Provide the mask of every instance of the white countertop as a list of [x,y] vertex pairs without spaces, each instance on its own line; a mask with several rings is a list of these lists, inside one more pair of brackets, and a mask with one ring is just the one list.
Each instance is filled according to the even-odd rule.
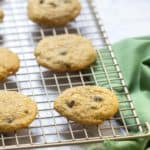
[[150,33],[150,0],[97,0],[98,5],[97,6],[99,7],[100,15],[103,19],[104,24],[111,42],[118,41],[118,40],[130,37],[138,36],[149,35]]

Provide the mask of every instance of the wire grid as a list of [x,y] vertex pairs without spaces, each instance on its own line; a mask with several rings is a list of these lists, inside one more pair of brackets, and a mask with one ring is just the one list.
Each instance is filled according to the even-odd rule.
[[[117,63],[103,25],[100,18],[98,17],[94,1],[81,0],[82,7],[82,11],[80,16],[76,18],[76,20],[63,28],[49,28],[41,27],[29,21],[26,14],[27,14],[26,10],[27,0],[6,0],[0,2],[4,9],[5,13],[5,21],[0,26],[0,42],[1,46],[10,48],[19,55],[21,62],[21,66],[19,72],[15,75],[8,78],[4,83],[0,83],[0,89],[16,91],[20,92],[33,98],[37,102],[38,108],[38,115],[31,125],[26,129],[20,130],[14,133],[0,134],[0,149],[17,149],[33,147],[55,146],[60,145],[91,142],[102,141],[105,139],[120,139],[136,137],[129,134],[130,127],[134,127],[139,131],[144,133],[140,136],[144,136],[145,125],[142,125],[139,121],[134,108],[128,91]],[[118,96],[121,97],[120,102],[120,109],[118,115],[106,121],[102,124],[98,126],[84,126],[69,120],[57,113],[53,108],[53,101],[64,89],[75,86],[79,86],[80,85],[99,85],[115,91]],[[35,59],[33,52],[34,48],[38,42],[40,40],[46,36],[50,35],[63,34],[74,33],[83,35],[90,39],[97,50],[97,62],[87,69],[79,72],[73,73],[56,74],[38,65]],[[133,121],[133,123],[127,124],[127,120]],[[128,115],[124,116],[127,111]],[[105,50],[101,48],[106,48]]]

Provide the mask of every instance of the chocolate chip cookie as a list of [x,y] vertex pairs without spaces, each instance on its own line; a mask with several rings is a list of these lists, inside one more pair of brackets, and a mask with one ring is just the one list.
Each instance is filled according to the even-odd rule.
[[70,21],[72,21],[75,17],[79,15],[81,7],[79,1],[80,0],[29,0],[28,3],[28,13],[29,19],[33,20],[32,21],[37,23],[41,25],[44,25],[52,27],[53,26],[62,26],[66,24]]
[[105,120],[111,117],[117,112],[118,108],[118,100],[115,94],[109,90],[108,89],[96,86],[77,86],[79,87],[74,87],[66,90],[55,100],[54,104],[54,108],[61,114],[69,119],[82,124],[89,125],[99,124],[103,122]]
[[47,37],[40,41],[35,50],[35,55],[39,64],[48,68],[55,72],[66,72],[75,71],[83,69],[87,67],[95,61],[96,57],[96,52],[93,47],[91,41],[90,41],[84,37],[80,36],[81,35],[69,34],[65,34],[63,35],[51,36]]
[[0,132],[10,132],[15,131],[18,129],[24,128],[28,126],[33,120],[35,117],[37,113],[37,107],[35,102],[28,97],[23,95],[16,92],[10,91],[0,91]]
[[16,73],[18,71],[20,64],[19,58],[18,58],[17,54],[16,54],[10,50],[6,48],[0,48],[0,80],[4,80],[9,76]]

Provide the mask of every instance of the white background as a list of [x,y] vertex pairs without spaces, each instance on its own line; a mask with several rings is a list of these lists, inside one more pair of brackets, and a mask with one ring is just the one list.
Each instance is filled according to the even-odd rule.
[[107,31],[109,37],[111,41],[112,42],[129,37],[137,36],[150,35],[150,0],[95,0],[97,1],[97,5],[99,8],[100,15],[103,19],[103,22]]

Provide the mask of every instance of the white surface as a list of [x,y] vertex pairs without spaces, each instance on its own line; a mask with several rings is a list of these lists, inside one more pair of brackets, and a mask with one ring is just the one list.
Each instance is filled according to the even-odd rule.
[[99,8],[100,15],[103,19],[104,24],[111,42],[118,41],[118,40],[130,37],[138,36],[149,35],[150,33],[150,0],[97,0],[97,5]]

